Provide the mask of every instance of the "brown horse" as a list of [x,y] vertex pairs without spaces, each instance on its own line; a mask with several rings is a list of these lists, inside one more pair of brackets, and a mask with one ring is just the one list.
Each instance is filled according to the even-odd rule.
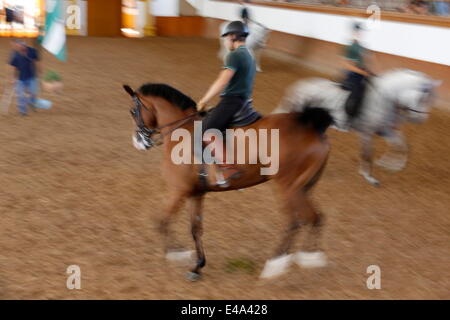
[[[240,128],[245,131],[251,129],[258,131],[267,130],[279,134],[275,145],[270,145],[269,150],[277,155],[279,169],[271,174],[263,175],[261,169],[268,165],[260,160],[260,156],[250,144],[243,147],[249,160],[252,156],[257,158],[256,163],[235,165],[241,173],[240,177],[231,181],[226,188],[211,185],[204,177],[206,172],[210,177],[214,170],[215,164],[175,163],[173,159],[174,151],[179,142],[173,136],[175,132],[190,133],[190,137],[194,136],[195,120],[201,120],[202,116],[196,109],[196,103],[181,92],[165,84],[145,84],[135,93],[129,86],[123,86],[134,100],[134,106],[130,110],[137,126],[133,139],[134,145],[139,149],[147,149],[162,143],[164,147],[163,175],[169,190],[169,205],[160,225],[160,230],[164,236],[167,257],[179,257],[187,254],[175,249],[168,227],[186,199],[192,204],[191,221],[191,229],[196,249],[196,264],[192,271],[188,273],[188,279],[195,280],[199,278],[201,269],[205,266],[205,254],[202,243],[202,204],[206,191],[224,191],[247,188],[271,180],[276,181],[288,218],[288,229],[273,258],[267,262],[261,277],[266,278],[281,274],[292,260],[300,265],[317,266],[324,264],[324,254],[317,250],[319,233],[322,217],[312,206],[309,199],[309,191],[318,180],[325,166],[329,151],[329,146],[325,133],[332,120],[327,111],[319,108],[308,108],[301,113],[273,114],[263,117],[250,125]],[[295,236],[303,224],[311,224],[309,253],[305,252],[292,255],[287,254]],[[193,155],[192,148],[189,154]]]

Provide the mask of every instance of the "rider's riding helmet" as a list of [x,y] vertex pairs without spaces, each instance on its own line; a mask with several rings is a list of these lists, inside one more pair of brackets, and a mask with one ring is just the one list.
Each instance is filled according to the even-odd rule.
[[239,21],[231,21],[226,27],[221,36],[224,37],[230,34],[234,34],[238,36],[239,37],[247,37],[249,34],[249,30],[247,26],[243,22]]
[[355,22],[353,25],[353,30],[356,31],[360,31],[364,29],[362,24],[359,22]]

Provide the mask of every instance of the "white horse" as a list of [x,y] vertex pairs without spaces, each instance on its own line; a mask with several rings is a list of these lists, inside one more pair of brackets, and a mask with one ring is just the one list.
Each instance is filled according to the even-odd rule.
[[[402,170],[406,165],[408,148],[404,137],[399,128],[402,122],[407,122],[421,123],[428,118],[435,86],[439,86],[441,82],[432,79],[425,74],[407,69],[394,69],[379,76],[371,78],[366,87],[365,95],[361,105],[360,113],[351,122],[350,128],[359,132],[362,144],[362,160],[359,173],[369,182],[374,185],[379,185],[379,181],[372,176],[372,147],[374,135],[380,135],[386,140],[390,148],[375,164],[394,171]],[[326,79],[316,78],[309,79],[300,80],[288,89],[280,104],[273,112],[277,113],[301,111],[303,107],[309,104],[327,109],[332,115],[334,119],[334,128],[344,130],[348,125],[348,118],[344,107],[350,91],[342,90],[340,84]]]
[[[249,34],[246,40],[246,45],[252,55],[255,59],[256,63],[256,69],[259,73],[262,71],[261,67],[260,58],[262,49],[266,46],[267,40],[271,30],[267,28],[261,24],[250,20],[248,24]],[[220,37],[220,49],[217,57],[225,62],[225,58],[229,51],[224,44],[224,38]],[[230,22],[230,21],[226,21],[220,25],[220,36]]]

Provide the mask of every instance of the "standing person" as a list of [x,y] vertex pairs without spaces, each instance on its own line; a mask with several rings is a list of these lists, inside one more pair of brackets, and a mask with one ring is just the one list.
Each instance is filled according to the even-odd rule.
[[[201,100],[197,104],[198,111],[202,111],[206,109],[207,103],[220,93],[221,99],[219,103],[208,115],[204,121],[203,126],[203,132],[213,128],[221,131],[225,130],[235,114],[239,111],[252,96],[256,68],[254,58],[250,53],[246,46],[246,39],[249,33],[247,26],[242,21],[233,21],[227,25],[221,36],[225,38],[225,44],[229,52],[225,60],[224,66],[218,77]],[[224,158],[221,150],[216,150],[215,158],[221,170],[218,175],[217,185],[222,186],[226,186],[229,179],[233,178],[238,172],[231,166],[223,164]],[[205,136],[205,140],[211,141],[211,137]],[[224,177],[225,169],[230,176]]]
[[40,67],[38,52],[33,48],[28,46],[25,42],[18,40],[13,40],[12,45],[13,51],[9,63],[11,67],[11,74],[12,72],[11,82],[16,84],[15,85],[17,100],[17,104],[19,112],[22,116],[27,116],[27,106],[30,105],[34,110],[38,88],[38,84],[37,75],[41,73],[41,65]]
[[345,71],[345,78],[343,82],[343,88],[350,91],[350,94],[345,106],[345,109],[350,119],[349,122],[359,114],[360,106],[363,99],[366,85],[366,81],[369,76],[374,75],[370,70],[368,66],[373,56],[370,55],[370,51],[365,48],[360,42],[362,27],[360,23],[355,23],[353,26],[353,36],[351,44],[345,47],[343,60]]

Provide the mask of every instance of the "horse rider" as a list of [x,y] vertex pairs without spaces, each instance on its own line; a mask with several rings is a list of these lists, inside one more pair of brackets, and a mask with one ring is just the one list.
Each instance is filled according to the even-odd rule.
[[242,21],[247,25],[250,31],[250,35],[247,40],[247,45],[251,50],[251,52],[254,56],[256,64],[256,72],[262,72],[261,65],[261,54],[262,50],[266,45],[267,39],[270,31],[267,27],[256,21],[251,18],[249,9],[241,2],[242,7],[241,14]]
[[342,84],[343,89],[350,91],[350,94],[346,102],[345,109],[349,118],[347,125],[349,126],[351,121],[359,114],[361,104],[363,99],[368,77],[375,75],[368,67],[369,64],[373,64],[370,60],[373,56],[360,42],[362,27],[360,23],[356,22],[353,26],[353,38],[351,44],[345,47],[343,56],[345,72],[345,78]]
[[[255,60],[249,51],[246,46],[246,39],[249,34],[248,28],[242,21],[233,21],[228,24],[220,36],[225,38],[225,45],[230,51],[226,56],[224,65],[222,70],[217,78],[203,97],[197,104],[198,111],[205,111],[207,103],[220,93],[220,101],[216,107],[207,115],[203,122],[203,132],[209,129],[213,128],[224,131],[234,116],[246,103],[251,98],[252,94],[256,69]],[[217,184],[221,186],[226,186],[229,180],[239,173],[232,166],[223,164],[224,160],[223,151],[216,148],[214,157],[218,166],[218,179]],[[204,140],[211,140],[211,135],[205,135]]]

